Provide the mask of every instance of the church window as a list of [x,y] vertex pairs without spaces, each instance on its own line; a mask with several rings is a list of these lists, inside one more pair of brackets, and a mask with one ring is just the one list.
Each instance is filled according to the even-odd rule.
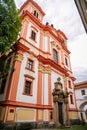
[[31,36],[31,40],[32,38],[35,42],[36,38],[36,34],[32,29]]
[[38,13],[35,9],[34,11],[34,15],[37,19],[38,17]]
[[58,53],[54,48],[53,50],[53,54],[54,62],[58,63]]
[[14,109],[10,109],[10,113],[14,113]]
[[68,61],[66,57],[65,58],[65,65],[68,66]]
[[53,113],[54,112],[50,111],[50,120],[54,119],[53,118]]
[[81,90],[81,94],[84,95],[85,95],[85,90]]
[[28,96],[32,96],[33,92],[33,83],[34,77],[33,77],[28,74],[23,75],[25,76],[25,80],[24,85],[23,94]]
[[72,105],[73,103],[73,95],[70,95],[70,101]]
[[86,108],[85,112],[86,120],[87,118],[87,110]]
[[71,86],[71,82],[72,81],[68,80],[68,87],[71,88],[73,88]]
[[31,92],[32,82],[27,80],[25,82],[24,94],[29,94],[30,96]]
[[29,59],[27,65],[28,69],[32,70],[33,68],[33,61]]

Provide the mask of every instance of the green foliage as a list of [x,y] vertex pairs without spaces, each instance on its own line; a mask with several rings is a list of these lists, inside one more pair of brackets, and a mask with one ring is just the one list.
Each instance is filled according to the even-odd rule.
[[5,66],[5,62],[3,60],[0,64],[0,78],[5,76],[7,73],[6,67]]
[[14,0],[0,0],[0,50],[1,54],[5,54],[9,49],[10,47],[11,49],[12,45],[16,43],[17,41],[18,35],[21,28],[21,19],[18,15],[18,10],[17,10],[15,5]]
[[7,76],[9,71],[11,68],[10,69],[10,65],[7,61],[7,64],[5,60],[4,60],[0,62],[0,78],[6,77]]

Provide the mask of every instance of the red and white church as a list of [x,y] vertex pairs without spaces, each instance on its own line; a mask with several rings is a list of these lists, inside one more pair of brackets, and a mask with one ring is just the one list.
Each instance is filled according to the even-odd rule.
[[[0,85],[0,122],[45,122],[43,121],[53,122],[59,125],[62,124],[66,124],[67,120],[69,123],[71,120],[78,119],[78,115],[76,105],[74,89],[74,82],[75,78],[73,76],[70,59],[70,51],[68,50],[67,43],[67,38],[65,34],[60,30],[55,29],[53,25],[49,25],[48,21],[45,26],[43,23],[43,19],[45,14],[43,10],[41,8],[35,1],[31,0],[27,0],[22,6],[20,9],[20,15],[22,18],[22,28],[20,33],[18,45],[17,43],[15,52],[11,52],[8,56],[6,60],[10,65],[10,67],[14,69],[14,71],[10,70],[6,78],[2,80],[1,84]],[[66,92],[70,94],[66,96]]]

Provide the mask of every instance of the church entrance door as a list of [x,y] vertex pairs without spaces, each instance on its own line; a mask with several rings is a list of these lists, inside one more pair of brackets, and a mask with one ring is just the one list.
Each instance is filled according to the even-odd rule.
[[63,112],[62,107],[63,103],[58,102],[58,108],[59,120],[60,123],[63,124]]

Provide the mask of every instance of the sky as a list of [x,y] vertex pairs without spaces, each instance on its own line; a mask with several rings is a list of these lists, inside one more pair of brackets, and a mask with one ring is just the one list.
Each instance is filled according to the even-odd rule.
[[[76,79],[75,83],[76,82],[80,82],[85,81],[87,80],[87,57],[86,59],[87,53],[86,49],[87,47],[87,33],[86,35],[84,27],[83,25],[79,14],[76,6],[74,0],[33,0],[38,3],[38,4],[42,9],[45,13],[44,19],[43,23],[49,22],[49,24],[53,24],[54,26],[54,28],[59,29],[64,32],[68,39],[67,44],[68,42],[68,48],[71,52],[70,56],[71,60],[72,71],[74,76]],[[26,0],[15,0],[15,1],[17,8],[20,8],[21,6]]]

